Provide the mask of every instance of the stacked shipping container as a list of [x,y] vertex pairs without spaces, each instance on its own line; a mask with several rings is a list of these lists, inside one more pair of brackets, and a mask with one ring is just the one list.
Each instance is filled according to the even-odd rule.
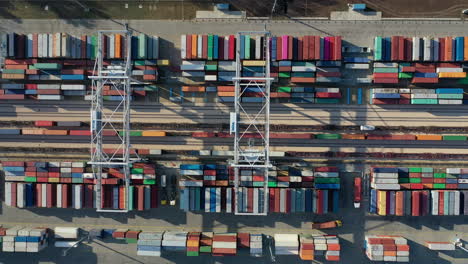
[[372,104],[432,104],[455,105],[464,104],[464,88],[448,88],[426,89],[392,88],[374,88],[371,93],[372,95]]
[[364,244],[366,252],[367,257],[372,261],[399,262],[409,262],[409,252],[410,248],[408,244],[406,239],[400,236],[371,235],[366,235]]
[[2,241],[2,248],[3,252],[21,252],[36,253],[41,251],[48,246],[48,240],[49,234],[48,229],[44,228],[33,228],[13,227],[11,228],[0,228],[0,238]]

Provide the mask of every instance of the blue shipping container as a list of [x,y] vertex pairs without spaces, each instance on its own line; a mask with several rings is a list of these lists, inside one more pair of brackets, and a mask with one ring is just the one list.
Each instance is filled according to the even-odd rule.
[[373,98],[377,98],[392,99],[398,99],[400,98],[400,94],[398,93],[374,93],[373,96]]

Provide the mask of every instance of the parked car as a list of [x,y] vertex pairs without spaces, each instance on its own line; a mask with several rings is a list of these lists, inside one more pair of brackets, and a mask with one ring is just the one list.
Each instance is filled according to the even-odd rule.
[[375,130],[375,127],[370,125],[361,125],[360,128],[361,131],[371,131]]

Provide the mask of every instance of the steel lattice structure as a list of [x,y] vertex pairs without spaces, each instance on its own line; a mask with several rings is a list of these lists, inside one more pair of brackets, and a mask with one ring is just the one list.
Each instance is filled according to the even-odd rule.
[[[128,30],[106,30],[102,31],[98,31],[98,48],[94,70],[94,76],[90,77],[93,83],[91,113],[91,161],[87,163],[92,165],[94,174],[97,181],[95,198],[97,211],[102,212],[128,212],[128,198],[130,178],[130,169],[131,163],[138,160],[138,155],[133,160],[131,157],[131,147],[129,134],[130,130],[130,99],[131,91],[130,87],[131,77],[131,32]],[[125,209],[121,209],[113,210],[103,209],[102,196],[102,174],[103,168],[117,168],[123,168],[125,187]],[[125,36],[125,42],[124,47],[125,55],[123,61],[113,61],[112,65],[104,65],[103,40],[104,34],[121,34]],[[120,100],[112,104],[105,104],[111,111],[104,111],[103,96],[103,90],[105,86],[110,86],[112,90],[119,91]],[[109,143],[105,142],[106,135],[103,129],[115,131],[119,140],[117,148],[112,148],[111,154],[103,147]],[[118,133],[117,128],[124,133]]]
[[[273,79],[270,76],[270,53],[269,48],[270,34],[267,30],[257,32],[240,32],[237,34],[236,53],[236,76],[233,80],[235,85],[235,116],[232,112],[231,123],[231,132],[235,132],[234,141],[234,159],[230,164],[234,168],[235,180],[234,184],[235,196],[235,214],[240,215],[266,215],[268,211],[268,168],[271,167],[269,155],[270,149],[269,137],[270,117],[270,84]],[[263,72],[254,77],[242,76],[241,39],[242,35],[251,35],[263,38],[263,43],[256,46],[257,50],[257,57],[261,53],[261,58],[255,57],[264,61],[263,68]],[[255,193],[264,201],[259,201],[258,206],[254,205],[252,212],[246,212],[241,206],[244,201],[239,189],[242,188],[240,170],[242,168],[246,168],[254,170],[258,173],[264,175],[262,187],[253,189]],[[243,95],[246,89],[253,89],[262,93],[262,99],[254,103],[244,102]],[[254,137],[260,142],[253,142]],[[252,134],[257,135],[252,138]]]

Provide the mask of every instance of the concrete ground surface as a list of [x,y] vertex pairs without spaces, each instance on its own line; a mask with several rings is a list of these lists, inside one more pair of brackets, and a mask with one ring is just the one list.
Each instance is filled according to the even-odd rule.
[[[365,234],[403,235],[409,239],[411,244],[411,263],[468,263],[468,254],[462,251],[444,253],[432,252],[424,247],[424,241],[452,241],[457,236],[467,240],[467,216],[419,217],[382,217],[365,214],[366,206],[361,209],[352,209],[352,178],[355,174],[348,173],[342,176],[341,211],[336,215],[317,216],[309,214],[272,214],[266,217],[255,217],[235,216],[228,214],[185,213],[176,208],[163,207],[145,212],[133,212],[126,214],[99,214],[92,210],[54,209],[41,208],[29,209],[19,209],[1,206],[0,221],[4,226],[78,226],[89,229],[94,227],[109,228],[124,227],[147,230],[164,230],[258,232],[267,234],[280,233],[320,233],[310,229],[310,222],[315,221],[342,219],[344,224],[342,228],[326,231],[330,234],[338,234],[341,239],[341,263],[369,263],[361,250]],[[162,38],[161,54],[163,58],[168,58],[174,66],[180,62],[178,47],[181,34],[200,33],[231,34],[243,30],[263,30],[265,23],[272,34],[311,35],[342,35],[349,43],[360,46],[372,46],[372,37],[376,35],[437,36],[468,36],[468,23],[459,21],[396,20],[392,21],[332,21],[312,20],[262,21],[214,21],[196,22],[131,20],[128,25],[136,31],[158,35]],[[0,262],[11,263],[198,263],[272,263],[270,258],[259,259],[247,257],[227,257],[223,258],[201,257],[185,257],[181,254],[165,255],[161,258],[136,257],[135,245],[119,244],[117,240],[86,244],[70,251],[68,257],[62,257],[59,250],[51,248],[37,255],[15,254],[0,254]],[[396,107],[391,111],[380,111],[378,107],[361,106],[363,113],[349,111],[346,105],[327,108],[319,106],[306,110],[296,111],[296,116],[302,117],[299,122],[306,120],[313,122],[327,124],[333,119],[342,124],[362,124],[369,121],[377,125],[398,122],[402,125],[409,124],[405,119],[410,117],[409,123],[422,125],[432,121],[431,125],[449,121],[461,126],[467,117],[463,107],[445,108],[413,108],[400,110]],[[0,20],[1,31],[30,32],[53,32],[94,33],[99,29],[120,29],[125,21],[108,20]],[[1,111],[2,120],[9,120],[19,111],[17,118],[21,120],[21,114],[27,120],[46,118],[50,115],[57,119],[50,109],[38,115],[29,107],[15,107],[2,104],[2,108],[11,108]],[[193,118],[189,113],[202,118],[206,113],[198,113],[196,109],[189,106],[180,113],[169,115],[165,119],[180,117],[181,122]],[[88,117],[87,108],[81,108],[77,114],[61,109],[63,115],[71,114],[65,119]],[[302,263],[298,257],[277,257],[276,263]],[[344,168],[359,173],[362,166]],[[136,118],[154,118],[153,114],[139,116],[135,113]],[[287,112],[284,118],[292,113]],[[362,115],[361,119],[355,115]]]

